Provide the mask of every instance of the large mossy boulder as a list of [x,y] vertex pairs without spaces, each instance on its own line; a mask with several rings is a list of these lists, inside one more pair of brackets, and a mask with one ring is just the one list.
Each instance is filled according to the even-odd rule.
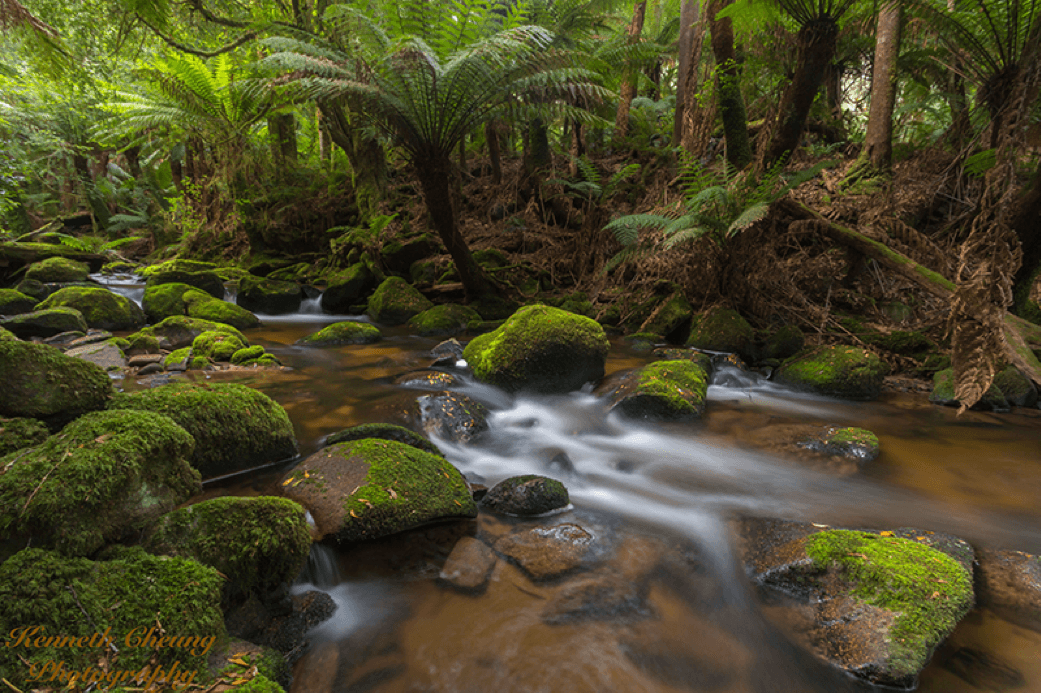
[[433,307],[433,303],[412,286],[405,280],[399,277],[390,277],[382,282],[370,298],[368,305],[367,313],[371,319],[378,323],[388,325],[399,325],[405,323],[415,316]]
[[351,307],[361,302],[376,283],[375,277],[365,263],[358,262],[343,270],[324,276],[327,286],[321,297],[320,304],[324,312],[335,314],[346,314]]
[[708,374],[699,364],[691,360],[668,360],[656,362],[637,370],[626,378],[613,396],[614,403],[612,407],[629,418],[658,421],[689,421],[700,418],[704,412],[708,383]]
[[247,310],[272,315],[291,313],[299,311],[303,296],[301,287],[294,282],[277,280],[246,275],[239,282],[236,303]]
[[334,444],[366,439],[378,439],[389,440],[412,446],[422,451],[437,455],[442,455],[441,451],[429,440],[409,429],[397,425],[382,423],[363,424],[342,430],[327,437],[324,443],[326,446]]
[[[693,315],[693,309],[690,303],[680,291],[676,291],[664,300],[641,326],[640,331],[657,335],[663,339],[683,332],[690,323]],[[678,338],[683,338],[681,333]]]
[[603,378],[609,343],[601,326],[591,319],[543,305],[533,305],[519,309],[497,329],[473,339],[464,350],[464,358],[469,364],[476,378],[511,392],[524,390],[543,393],[562,393],[577,389],[586,383]]
[[[217,571],[190,560],[149,555],[139,548],[120,549],[110,560],[91,561],[85,558],[70,558],[38,548],[28,548],[0,564],[0,623],[4,624],[8,647],[0,648],[0,672],[18,690],[66,688],[57,678],[47,681],[59,661],[66,670],[100,677],[102,670],[118,674],[116,681],[99,681],[96,690],[112,690],[133,685],[129,679],[148,667],[141,690],[158,666],[164,675],[173,670],[173,681],[160,683],[158,676],[151,690],[175,691],[204,686],[209,680],[208,658],[220,650],[226,638],[220,603],[222,578]],[[148,643],[149,635],[155,642],[165,633],[166,645],[160,648]],[[49,672],[43,679],[31,679],[31,670]],[[77,690],[91,689],[85,678],[73,687]],[[101,640],[106,633],[114,648]],[[31,638],[33,646],[17,643]],[[61,637],[76,638],[71,644]]]
[[[232,326],[212,321],[182,316],[171,316],[154,325],[145,328],[136,333],[140,339],[155,338],[157,342],[158,348],[171,351],[192,345],[195,339],[204,332],[215,331],[226,333],[234,336],[244,343],[249,344],[242,332]],[[131,341],[136,336],[132,334]]]
[[382,340],[382,334],[378,328],[373,325],[358,321],[343,321],[329,325],[317,332],[298,340],[297,344],[304,346],[321,347],[332,347],[361,344],[371,344]]
[[182,272],[195,272],[216,271],[218,268],[216,264],[211,262],[175,258],[161,263],[143,268],[140,273],[146,279],[160,273],[177,271]]
[[804,350],[781,365],[775,375],[775,381],[799,391],[851,400],[873,400],[880,394],[884,378],[889,372],[889,366],[872,352],[859,348],[844,346],[819,346]]
[[818,657],[874,685],[911,689],[917,684],[917,677],[936,649],[974,605],[972,548],[966,542],[950,536],[908,529],[872,533],[777,521],[754,520],[745,522],[744,533],[746,562],[752,578],[762,587],[782,591],[795,599],[787,608],[800,614],[793,618],[801,624],[796,634]]
[[85,333],[89,327],[80,310],[72,308],[52,308],[44,309],[0,319],[0,325],[19,338],[24,339],[40,338],[45,339],[67,332],[78,332]]
[[166,283],[146,286],[142,300],[142,307],[149,321],[155,323],[159,322],[169,317],[187,315],[187,305],[184,301],[183,296],[194,288],[189,285],[182,283]]
[[283,479],[283,493],[309,510],[314,518],[318,534],[344,542],[372,539],[397,533],[437,520],[476,517],[477,509],[466,483],[459,471],[441,456],[425,452],[406,444],[387,440],[365,439],[328,446],[303,461]]
[[0,326],[0,342],[11,341],[20,341],[16,335],[2,326]]
[[28,266],[24,278],[45,283],[66,283],[87,281],[89,277],[89,269],[88,264],[61,257],[51,257]]
[[185,293],[182,297],[187,307],[187,313],[189,317],[221,323],[232,326],[240,330],[260,326],[261,322],[253,313],[237,305],[216,298],[196,289],[194,289]]
[[204,384],[172,383],[158,388],[131,394],[120,393],[114,396],[109,406],[111,410],[135,410],[150,411],[166,415],[190,433],[197,440],[191,463],[206,479],[290,458],[298,452],[292,425],[286,412],[279,404],[263,393],[239,384]]
[[477,312],[468,307],[456,304],[443,304],[431,308],[411,318],[408,322],[409,328],[418,335],[425,336],[452,336],[464,332],[471,321],[478,321],[482,318]]
[[38,418],[55,428],[85,413],[104,408],[113,392],[112,383],[108,375],[94,364],[65,355],[54,347],[23,342],[0,342],[0,412],[0,416]]
[[202,490],[199,475],[188,463],[195,443],[190,435],[167,417],[147,412],[102,411],[84,415],[27,453],[16,452],[0,460],[0,469],[10,465],[0,477],[0,525],[2,537],[31,540],[32,545],[55,549],[67,555],[90,555],[107,544],[127,539],[146,525]]
[[744,359],[751,361],[754,355],[755,337],[753,327],[735,310],[717,307],[698,317],[694,318],[686,346],[703,350],[736,353]]
[[66,287],[52,294],[37,306],[42,310],[61,307],[72,308],[80,311],[89,327],[104,330],[119,331],[136,329],[145,325],[146,317],[141,308],[130,299],[104,288]]
[[224,589],[230,603],[240,601],[253,594],[264,600],[282,586],[293,582],[305,565],[310,551],[311,539],[303,507],[290,500],[274,497],[223,497],[200,502],[163,515],[145,545],[151,553],[190,558],[215,569],[228,579]]
[[188,285],[206,293],[215,299],[223,300],[226,292],[223,281],[215,271],[187,271],[174,269],[172,270],[162,270],[150,273],[147,278],[146,288],[173,283]]
[[0,289],[0,315],[4,316],[21,314],[31,312],[39,302],[36,298],[27,295],[13,289]]
[[46,440],[49,435],[49,431],[43,423],[36,419],[30,418],[6,418],[0,417],[0,458],[14,451],[38,445]]
[[444,252],[442,244],[434,234],[424,233],[419,235],[407,238],[398,238],[384,243],[380,251],[382,261],[389,271],[400,274],[408,274],[410,268],[413,263],[428,257]]
[[[248,343],[231,333],[220,331],[208,331],[201,334],[192,341],[193,356],[206,358],[214,361],[230,361],[235,353],[248,347]],[[264,348],[260,347],[262,354]]]

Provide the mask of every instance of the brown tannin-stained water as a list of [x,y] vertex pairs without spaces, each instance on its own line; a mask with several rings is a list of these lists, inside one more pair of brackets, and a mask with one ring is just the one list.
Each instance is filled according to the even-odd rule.
[[[461,389],[490,407],[489,431],[469,447],[436,441],[462,472],[489,485],[516,474],[541,473],[566,483],[574,508],[550,521],[576,523],[594,536],[593,548],[578,574],[535,583],[513,564],[499,557],[482,592],[464,593],[437,579],[452,546],[464,535],[491,542],[520,523],[482,514],[478,521],[435,526],[352,547],[318,545],[296,591],[319,588],[334,597],[338,611],[311,634],[312,649],[296,664],[292,693],[403,692],[614,692],[827,693],[877,690],[827,666],[793,643],[783,611],[753,592],[735,555],[731,519],[744,515],[787,518],[837,526],[888,529],[907,527],[950,533],[980,546],[1041,552],[1041,410],[954,415],[954,410],[928,405],[923,396],[891,395],[873,403],[851,404],[797,395],[735,370],[716,377],[704,421],[694,425],[641,427],[606,414],[606,402],[587,392],[558,397],[516,398],[474,383]],[[420,392],[393,384],[397,377],[429,366],[435,341],[388,329],[380,344],[329,349],[297,348],[293,342],[335,319],[298,315],[272,320],[247,336],[279,357],[292,371],[209,376],[249,384],[283,404],[294,423],[304,456],[320,448],[323,436],[363,422],[399,422]],[[1023,629],[979,608],[965,619],[921,676],[920,691],[962,693],[986,690],[1041,691],[1041,633]],[[858,474],[843,476],[777,454],[770,442],[792,426],[858,425],[878,434],[883,455]],[[209,489],[208,494],[277,494],[281,468]],[[608,363],[608,374],[647,363],[652,357],[616,347]]]

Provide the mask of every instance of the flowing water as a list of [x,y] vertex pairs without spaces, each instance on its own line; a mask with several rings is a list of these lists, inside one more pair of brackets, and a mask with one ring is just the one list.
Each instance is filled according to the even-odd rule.
[[[890,394],[875,403],[853,404],[797,395],[732,368],[715,376],[704,421],[687,425],[638,426],[609,415],[604,401],[589,391],[554,397],[515,397],[469,382],[458,389],[490,406],[489,431],[471,446],[436,441],[449,459],[470,478],[489,485],[509,476],[534,472],[561,479],[570,491],[573,508],[542,522],[579,524],[596,538],[585,572],[562,580],[536,584],[510,562],[499,560],[483,593],[461,593],[437,579],[453,543],[468,533],[491,543],[519,523],[483,515],[475,522],[437,526],[347,548],[317,544],[296,590],[320,589],[334,597],[338,611],[311,634],[312,648],[296,665],[292,693],[365,691],[510,692],[608,691],[833,692],[877,690],[842,675],[794,644],[782,605],[751,590],[736,554],[734,519],[743,516],[779,517],[835,526],[886,529],[909,527],[954,534],[980,546],[1041,552],[1041,411],[1014,410],[1011,414],[965,413],[929,405],[922,396]],[[294,341],[335,320],[314,308],[296,315],[271,318],[247,336],[279,357],[292,370],[191,376],[244,383],[271,395],[288,410],[305,456],[318,449],[324,436],[362,422],[401,421],[420,392],[394,384],[397,377],[428,366],[435,341],[388,329],[380,344],[325,350],[296,347]],[[1041,691],[1041,636],[978,608],[965,619],[924,672],[919,691],[958,693],[983,690]],[[877,433],[884,453],[858,474],[843,476],[782,452],[779,442],[808,426],[858,425]],[[544,616],[587,573],[639,586],[640,606],[619,613],[591,610],[581,619],[556,623]],[[276,494],[283,468],[208,487],[207,494]],[[607,364],[609,374],[641,365],[651,358],[616,345]]]

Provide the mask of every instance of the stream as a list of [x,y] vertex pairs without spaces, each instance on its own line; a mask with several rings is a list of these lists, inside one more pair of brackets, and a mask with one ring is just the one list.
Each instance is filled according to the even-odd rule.
[[[490,407],[489,430],[469,446],[434,440],[461,472],[489,487],[511,475],[537,473],[560,479],[571,493],[572,509],[539,522],[578,524],[595,537],[595,557],[584,570],[641,586],[641,606],[621,614],[594,611],[585,618],[554,622],[544,616],[576,577],[536,584],[514,565],[500,558],[483,593],[463,593],[437,579],[454,542],[467,533],[491,542],[520,522],[483,514],[474,522],[439,525],[352,547],[318,544],[294,591],[317,589],[329,593],[338,605],[334,616],[311,632],[312,647],[296,665],[291,693],[402,692],[624,692],[718,691],[722,693],[845,692],[878,690],[847,677],[795,645],[782,603],[751,588],[736,553],[735,519],[743,516],[776,517],[841,527],[888,529],[910,527],[960,536],[977,546],[1041,552],[1041,411],[1017,409],[1003,415],[930,406],[923,395],[887,394],[874,403],[847,403],[788,392],[747,372],[724,368],[714,376],[705,417],[696,424],[644,426],[608,414],[606,402],[591,391],[552,397],[515,397],[468,380],[459,390]],[[384,340],[374,345],[321,349],[294,347],[296,340],[338,319],[310,306],[291,316],[260,316],[265,325],[246,336],[278,357],[290,370],[189,374],[190,378],[243,383],[270,395],[290,413],[304,457],[320,448],[324,437],[351,425],[400,420],[401,413],[423,392],[394,384],[398,377],[430,365],[429,350],[440,340],[409,335],[404,328],[384,329]],[[989,690],[1041,691],[1041,633],[1020,628],[979,607],[965,618],[922,674],[919,691],[956,693]],[[857,474],[844,476],[777,452],[770,443],[795,426],[857,425],[877,433],[883,454]],[[282,467],[206,486],[205,495],[278,495]],[[616,373],[654,360],[614,340],[606,373]],[[130,295],[136,288],[129,282],[111,289]],[[126,390],[145,386],[127,380]]]

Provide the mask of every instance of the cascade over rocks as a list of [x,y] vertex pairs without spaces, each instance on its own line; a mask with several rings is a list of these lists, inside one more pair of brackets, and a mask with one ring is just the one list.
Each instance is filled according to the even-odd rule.
[[533,305],[520,308],[496,330],[474,338],[465,348],[464,357],[471,367],[476,378],[511,392],[527,390],[542,393],[563,393],[578,389],[586,383],[599,381],[603,376],[609,344],[601,326],[593,320],[545,305]]

